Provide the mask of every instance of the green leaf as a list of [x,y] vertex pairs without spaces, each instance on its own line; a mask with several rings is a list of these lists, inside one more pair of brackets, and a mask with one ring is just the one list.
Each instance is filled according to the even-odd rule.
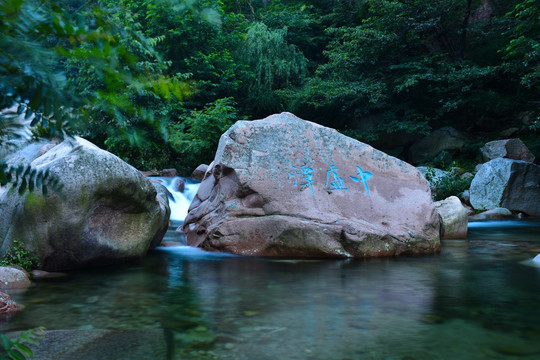
[[27,360],[25,356],[19,351],[15,349],[16,350],[8,350],[7,353],[11,359],[16,360]]
[[23,354],[31,358],[33,357],[33,353],[31,349],[27,346],[23,344],[19,343],[15,343],[14,345],[13,343],[13,347]]
[[0,342],[2,346],[5,350],[9,350],[11,347],[11,343],[10,341],[5,335],[1,334],[0,335]]

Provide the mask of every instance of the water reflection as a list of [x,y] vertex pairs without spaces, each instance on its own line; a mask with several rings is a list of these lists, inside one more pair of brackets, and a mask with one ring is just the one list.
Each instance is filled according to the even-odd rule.
[[50,329],[104,328],[109,329],[142,328],[165,328],[174,359],[193,359],[451,359],[537,359],[540,355],[540,313],[536,310],[540,299],[540,270],[521,264],[540,253],[540,240],[537,225],[512,227],[506,225],[498,227],[478,227],[471,229],[469,241],[451,240],[443,242],[443,252],[438,256],[360,260],[324,260],[264,259],[209,253],[188,247],[168,248],[154,251],[142,262],[119,267],[72,273],[69,278],[40,283],[15,299],[27,305],[26,310],[2,325],[2,329],[24,329],[45,324]]

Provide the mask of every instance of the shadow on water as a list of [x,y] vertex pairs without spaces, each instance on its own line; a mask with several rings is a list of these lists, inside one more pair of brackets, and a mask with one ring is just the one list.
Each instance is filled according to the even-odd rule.
[[540,313],[536,310],[540,299],[540,269],[522,264],[540,252],[539,223],[517,223],[513,226],[506,222],[471,226],[469,240],[445,240],[440,256],[408,257],[362,260],[303,260],[254,258],[204,252],[187,246],[160,248],[138,263],[71,273],[67,278],[38,283],[25,292],[15,295],[17,301],[26,305],[26,309],[1,325],[1,330],[24,329],[44,325],[49,329],[165,329],[173,359],[303,359],[497,359],[538,359],[540,355]]

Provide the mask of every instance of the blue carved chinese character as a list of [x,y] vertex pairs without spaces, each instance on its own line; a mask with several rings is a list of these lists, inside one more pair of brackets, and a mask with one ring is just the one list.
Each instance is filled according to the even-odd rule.
[[[313,172],[314,170],[306,165],[302,165],[302,166],[295,167],[297,166],[292,166],[292,168],[296,170],[294,173],[290,173],[289,175],[290,177],[295,179],[294,186],[305,187],[309,186],[310,190],[311,190],[312,194],[314,194],[312,186],[313,180]],[[297,175],[300,176],[302,182],[299,182],[299,180],[297,180]]]
[[[329,165],[331,169],[327,171],[326,185],[324,186],[329,190],[347,190],[349,189],[344,187],[343,178],[339,177],[337,172],[339,169],[334,165]],[[333,180],[331,182],[330,180],[330,176],[332,176]]]
[[361,167],[357,166],[356,166],[359,172],[358,173],[358,178],[353,176],[350,176],[352,180],[356,182],[360,182],[361,181],[364,185],[367,195],[369,195],[369,189],[366,181],[372,177],[372,173],[368,172],[364,172]]

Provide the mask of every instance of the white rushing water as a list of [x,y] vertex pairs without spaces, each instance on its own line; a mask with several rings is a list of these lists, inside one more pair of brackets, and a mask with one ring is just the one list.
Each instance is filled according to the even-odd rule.
[[[175,178],[165,177],[154,177],[153,179],[159,180],[168,190],[170,194],[169,201],[171,212],[170,220],[176,223],[182,223],[187,215],[189,207],[198,190],[200,184],[199,182],[189,178],[173,177]],[[184,182],[184,191],[179,191],[179,183]]]

